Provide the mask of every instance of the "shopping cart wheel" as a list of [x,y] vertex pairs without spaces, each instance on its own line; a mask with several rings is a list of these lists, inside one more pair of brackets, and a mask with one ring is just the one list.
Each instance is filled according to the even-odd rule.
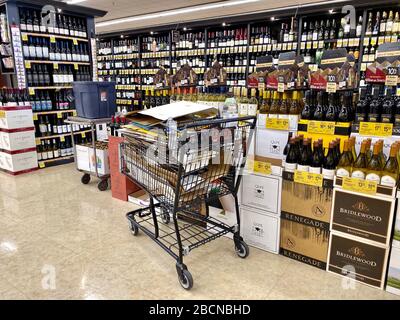
[[90,175],[85,173],[82,177],[81,180],[82,184],[87,184],[89,183],[91,178]]
[[182,267],[178,266],[178,264],[177,263],[177,268],[178,278],[179,282],[184,289],[186,290],[190,290],[193,286],[193,279],[191,274],[187,269],[185,265],[182,265]]
[[104,191],[108,189],[108,182],[107,180],[103,180],[98,183],[98,188],[100,191]]
[[163,213],[161,214],[161,218],[163,222],[163,223],[168,224],[169,224],[170,220],[170,216],[168,211],[167,210],[163,210]]
[[249,254],[249,248],[247,244],[242,240],[237,241],[239,242],[235,242],[235,250],[238,256],[243,259],[247,257]]
[[130,224],[130,228],[131,232],[134,236],[137,236],[139,231],[139,229],[136,225],[131,222]]

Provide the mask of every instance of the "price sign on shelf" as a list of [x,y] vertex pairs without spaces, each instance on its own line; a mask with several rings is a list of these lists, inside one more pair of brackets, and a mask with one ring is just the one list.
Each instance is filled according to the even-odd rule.
[[21,37],[23,41],[28,41],[28,35],[24,33],[23,34],[22,32]]
[[385,85],[388,86],[397,86],[398,82],[398,73],[397,68],[392,67],[388,67],[387,70],[387,74],[385,80]]
[[326,91],[328,93],[336,93],[337,91],[337,83],[335,82],[327,82]]
[[271,163],[259,161],[254,161],[254,172],[260,173],[268,175],[272,174]]
[[33,116],[33,120],[35,120],[33,121],[38,120],[38,115],[34,113]]
[[56,40],[54,36],[50,36],[50,43],[56,43]]
[[58,70],[59,66],[58,67],[58,63],[53,63],[53,68],[54,70]]
[[39,162],[39,168],[45,168],[45,163],[43,162]]
[[74,45],[78,45],[78,43],[77,39],[73,39],[73,43]]
[[376,194],[377,190],[377,182],[375,181],[371,181],[358,179],[354,178],[344,177],[342,183],[342,188],[350,191],[363,193],[370,194]]
[[60,136],[60,141],[63,142],[65,141],[65,136]]
[[313,186],[322,187],[323,183],[323,178],[322,174],[319,174],[301,171],[296,170],[294,176],[294,182],[308,185]]
[[391,136],[393,131],[393,124],[389,123],[380,123],[360,122],[359,134],[363,136],[375,136],[384,137]]
[[85,132],[82,132],[81,135],[82,138],[86,138],[86,136]]
[[289,128],[289,119],[268,118],[267,118],[266,121],[266,127],[267,129],[282,130],[288,130]]
[[41,140],[38,138],[36,138],[35,141],[36,145],[40,145],[41,144]]
[[76,63],[74,63],[74,69],[77,70],[79,69],[79,65]]
[[324,134],[333,135],[335,132],[335,122],[323,121],[309,121],[308,124],[307,128],[307,132],[310,134]]
[[0,119],[3,118],[5,118],[6,114],[5,111],[0,110]]
[[31,62],[29,61],[25,61],[25,67],[26,69],[30,69],[31,67]]
[[63,117],[61,112],[58,112],[57,114],[57,118],[61,118],[60,119]]

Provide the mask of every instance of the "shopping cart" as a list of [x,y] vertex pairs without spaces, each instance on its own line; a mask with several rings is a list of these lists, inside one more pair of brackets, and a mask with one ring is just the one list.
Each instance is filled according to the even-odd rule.
[[[155,138],[125,133],[125,142],[120,145],[121,172],[143,188],[150,196],[150,203],[149,207],[129,212],[127,215],[132,233],[136,236],[140,229],[175,259],[179,282],[183,288],[189,290],[193,285],[193,279],[182,258],[196,248],[229,233],[233,233],[233,239],[236,252],[239,257],[246,258],[249,253],[249,248],[240,235],[240,214],[237,194],[246,160],[247,148],[250,143],[256,122],[256,117],[250,117],[196,121],[180,125],[176,130],[176,135],[171,134],[171,129],[167,127]],[[228,225],[209,215],[209,202],[215,202],[220,197],[232,193],[235,203],[237,225]],[[166,139],[159,139],[168,129],[170,136]]]

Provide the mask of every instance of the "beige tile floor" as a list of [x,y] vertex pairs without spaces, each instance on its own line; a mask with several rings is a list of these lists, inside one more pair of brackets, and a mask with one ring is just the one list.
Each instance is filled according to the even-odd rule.
[[232,241],[224,237],[198,249],[189,255],[186,262],[194,278],[194,288],[189,292],[182,290],[177,281],[174,260],[144,235],[134,238],[128,229],[125,213],[133,208],[132,204],[112,199],[110,191],[98,192],[95,182],[85,186],[80,183],[81,174],[75,170],[74,164],[51,168],[23,176],[13,177],[0,173],[0,299],[391,299],[400,298],[385,292],[358,284],[351,288],[344,290],[343,279],[281,256],[271,254],[252,248],[250,255],[246,260],[239,259],[234,253]]

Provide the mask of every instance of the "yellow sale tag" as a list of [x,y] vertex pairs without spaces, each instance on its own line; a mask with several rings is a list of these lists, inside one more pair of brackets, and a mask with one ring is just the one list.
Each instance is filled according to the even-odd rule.
[[307,41],[306,46],[307,49],[311,49],[312,47],[312,42],[308,42]]
[[313,43],[313,49],[317,49],[318,47],[318,43],[319,42],[315,41]]
[[385,38],[383,37],[379,37],[378,40],[378,45],[380,45],[384,43],[385,42]]
[[35,95],[35,91],[34,88],[29,88],[29,95]]
[[25,61],[25,67],[26,69],[30,69],[31,67],[31,62],[29,61]]
[[374,46],[377,44],[377,39],[378,38],[375,37],[371,38],[370,43],[373,47]]
[[41,140],[38,138],[35,139],[36,145],[40,145],[41,144]]
[[377,190],[377,183],[376,181],[372,181],[353,178],[348,177],[344,177],[343,179],[342,186],[343,189],[351,191],[356,192],[371,194],[376,194]]
[[54,36],[50,36],[50,42],[52,43],[56,43],[56,40]]
[[364,38],[363,45],[365,46],[369,46],[370,38],[366,38],[368,37]]
[[385,85],[388,86],[397,86],[398,82],[398,76],[396,75],[387,75],[385,79]]
[[28,35],[24,33],[23,34],[22,32],[21,37],[23,41],[28,41]]
[[267,162],[258,161],[254,161],[254,172],[260,173],[264,174],[269,175],[272,173],[271,164]]
[[53,63],[53,67],[55,71],[56,70],[59,68],[58,63]]
[[60,119],[63,117],[61,112],[58,112],[57,114],[57,118],[61,118]]
[[283,83],[278,83],[278,86],[277,91],[283,93],[285,90],[285,84]]
[[393,124],[389,123],[383,123],[365,122],[361,122],[360,125],[359,134],[365,136],[378,136],[382,137],[391,136],[393,131]]
[[289,128],[289,119],[268,118],[267,118],[266,121],[266,127],[267,129],[284,130],[288,130]]
[[326,92],[331,93],[336,93],[337,89],[337,85],[336,82],[328,82],[326,88]]
[[38,115],[34,113],[33,116],[33,120],[38,120]]
[[74,63],[74,69],[77,70],[79,69],[79,65],[76,63]]
[[43,162],[39,162],[39,168],[45,168],[45,163]]
[[73,116],[77,116],[77,113],[75,109],[73,112]]
[[78,43],[77,39],[73,39],[73,43],[74,45],[78,45]]
[[343,40],[342,39],[338,39],[337,44],[337,46],[338,48],[343,46]]
[[333,135],[335,132],[335,122],[323,121],[309,121],[308,124],[307,128],[307,132],[310,134],[322,134]]
[[82,138],[85,138],[86,136],[85,132],[82,132],[81,135]]
[[63,142],[65,141],[65,136],[60,136],[60,141]]
[[5,118],[6,113],[4,112],[6,111],[0,111],[0,118]]
[[323,175],[321,174],[307,172],[301,171],[296,170],[294,176],[294,182],[308,185],[313,186],[322,187],[323,183]]

